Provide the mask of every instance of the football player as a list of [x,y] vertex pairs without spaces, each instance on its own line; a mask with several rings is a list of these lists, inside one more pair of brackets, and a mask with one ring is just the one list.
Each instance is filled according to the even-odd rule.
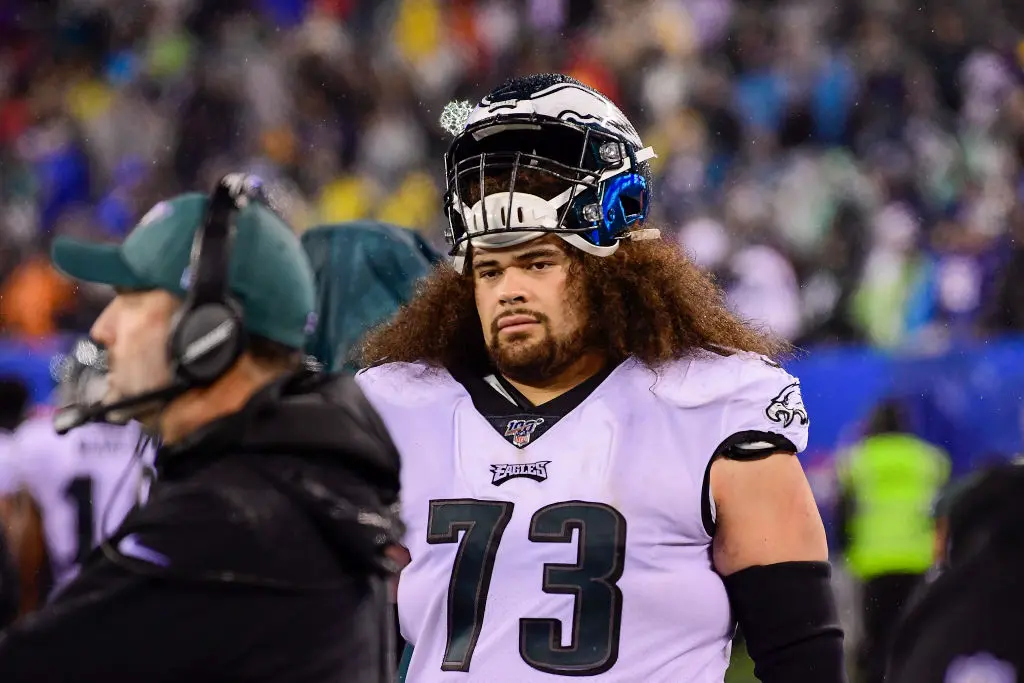
[[375,363],[356,377],[392,432],[402,456],[402,514],[411,561],[401,576],[398,599],[402,633],[412,647],[407,680],[421,682],[474,681],[527,683],[574,677],[629,683],[723,682],[737,623],[742,627],[761,682],[830,683],[845,680],[823,525],[797,455],[806,445],[808,422],[798,382],[774,361],[785,348],[730,315],[711,280],[646,222],[652,196],[648,162],[654,155],[619,109],[603,95],[561,74],[514,78],[487,95],[475,108],[446,108],[446,126],[456,134],[446,155],[448,236],[454,268],[437,268],[414,300],[364,344],[364,363]]
[[[50,413],[42,411],[22,423],[0,455],[0,509],[16,532],[10,539],[23,579],[22,612],[30,611],[45,601],[51,591],[65,585],[77,572],[79,564],[104,536],[115,529],[138,498],[145,457],[152,457],[150,449],[138,449],[139,461],[134,461],[142,436],[138,425],[90,424],[65,436],[57,435]],[[86,403],[101,398],[105,389],[105,371],[102,351],[88,339],[78,341],[56,369],[59,376],[58,402],[65,404]]]

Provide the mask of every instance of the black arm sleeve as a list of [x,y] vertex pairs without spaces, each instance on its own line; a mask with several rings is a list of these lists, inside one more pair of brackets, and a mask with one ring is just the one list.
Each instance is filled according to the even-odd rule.
[[845,683],[843,651],[843,636],[830,583],[830,565],[826,562],[787,562],[752,567],[723,578],[731,605],[746,639],[748,650],[755,664],[755,674],[762,683]]

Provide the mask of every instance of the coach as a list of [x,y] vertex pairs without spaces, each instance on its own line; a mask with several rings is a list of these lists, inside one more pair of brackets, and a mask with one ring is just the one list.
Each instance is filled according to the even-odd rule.
[[390,509],[398,495],[398,456],[380,421],[351,380],[304,371],[302,351],[313,323],[314,287],[310,264],[292,230],[258,199],[258,181],[237,174],[223,179],[211,196],[182,195],[155,206],[121,246],[57,241],[52,252],[55,265],[73,278],[115,286],[116,296],[93,325],[92,337],[109,351],[109,388],[102,404],[74,407],[54,420],[61,432],[90,420],[137,420],[162,442],[156,461],[158,477],[147,502],[130,514],[112,538],[87,558],[79,576],[42,611],[16,624],[0,638],[0,681],[128,681],[373,682],[389,680],[393,673],[386,588],[389,565],[382,552],[390,537]]

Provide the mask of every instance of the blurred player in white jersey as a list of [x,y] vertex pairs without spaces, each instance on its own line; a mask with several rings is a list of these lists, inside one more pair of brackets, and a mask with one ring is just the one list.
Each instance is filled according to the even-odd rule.
[[[11,542],[24,576],[31,577],[40,569],[47,570],[52,580],[24,587],[37,595],[32,602],[42,603],[52,591],[58,590],[74,576],[80,563],[108,533],[114,530],[138,499],[145,464],[141,445],[141,432],[138,425],[90,424],[62,437],[55,432],[51,411],[43,410],[23,422],[0,454],[0,494],[5,495],[7,512],[20,518],[22,530]],[[81,339],[59,366],[58,403],[88,403],[103,397],[105,377],[101,352],[91,341]],[[37,567],[40,560],[30,540],[38,534],[42,535],[48,567]],[[34,530],[32,520],[37,514],[40,528]]]
[[446,156],[448,233],[455,268],[439,268],[391,323],[370,336],[358,380],[393,435],[402,456],[402,512],[411,562],[402,572],[398,598],[402,634],[413,647],[407,670],[409,682],[529,683],[575,678],[626,683],[723,683],[736,623],[743,629],[760,679],[766,683],[843,682],[842,633],[836,618],[823,526],[797,455],[806,445],[808,421],[797,381],[772,360],[786,349],[730,315],[713,283],[646,221],[652,196],[648,163],[653,156],[624,115],[605,96],[565,76],[548,74],[511,79],[474,107],[447,107],[444,122],[455,138]]

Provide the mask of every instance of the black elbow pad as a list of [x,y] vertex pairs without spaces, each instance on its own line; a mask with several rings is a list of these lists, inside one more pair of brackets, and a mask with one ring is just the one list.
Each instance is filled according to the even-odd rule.
[[734,614],[747,642],[748,651],[755,664],[755,674],[762,683],[845,683],[843,638],[830,581],[831,568],[828,562],[785,562],[752,567],[723,578]]

